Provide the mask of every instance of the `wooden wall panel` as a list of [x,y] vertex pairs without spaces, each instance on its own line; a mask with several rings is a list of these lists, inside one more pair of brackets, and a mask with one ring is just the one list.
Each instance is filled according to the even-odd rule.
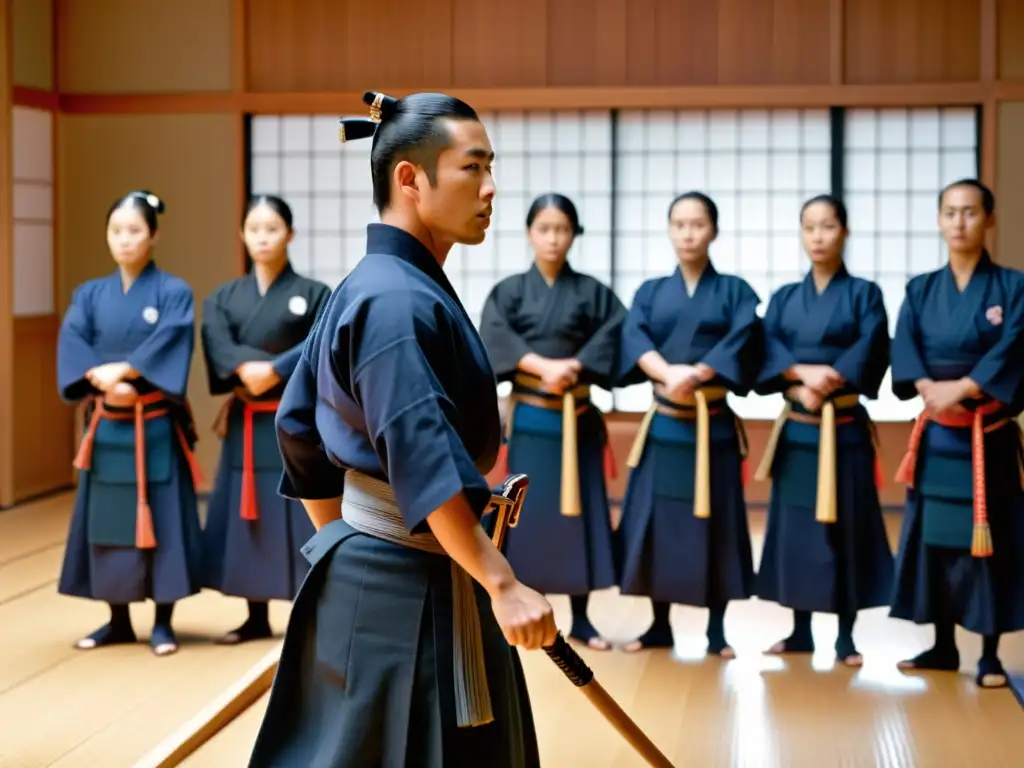
[[1018,213],[1024,209],[1024,140],[1024,102],[1007,102],[999,105],[997,133],[998,137],[996,195],[997,199],[996,256],[1003,265],[1024,270],[1024,218]]
[[44,90],[54,89],[54,0],[13,0],[13,81],[14,85]]
[[998,48],[999,57],[998,76],[1002,78],[1024,78],[1024,2],[1020,0],[997,0]]
[[246,17],[248,82],[252,91],[272,93],[350,91],[377,86],[402,89],[495,87],[822,84],[829,82],[830,4],[821,0],[522,0],[508,3],[484,3],[473,0],[434,0],[426,4],[409,0],[385,0],[374,4],[349,0],[305,0],[301,3],[276,0],[249,0]]
[[[277,0],[248,0],[246,11],[248,86],[251,91],[274,92],[318,92],[363,90],[387,87],[438,88],[451,86],[452,0],[376,0],[370,3],[347,0],[304,0],[300,3]],[[502,39],[505,31],[487,30],[488,39]]]
[[57,314],[14,318],[14,352],[17,363],[14,369],[15,422],[14,427],[14,501],[20,501],[70,485],[73,479],[73,445],[74,429],[68,408],[60,401],[56,384],[56,341],[61,319]]
[[63,92],[94,93],[148,93],[229,91],[231,87],[231,44],[232,0],[80,0],[58,0],[55,7],[58,45],[58,79]]
[[898,84],[936,82],[962,82],[979,80],[980,74],[981,0],[844,0],[845,39],[844,44],[845,82],[853,84]]
[[547,86],[546,39],[556,30],[549,30],[547,15],[548,0],[522,0],[487,3],[476,0],[452,0],[452,33],[453,85],[465,87]]

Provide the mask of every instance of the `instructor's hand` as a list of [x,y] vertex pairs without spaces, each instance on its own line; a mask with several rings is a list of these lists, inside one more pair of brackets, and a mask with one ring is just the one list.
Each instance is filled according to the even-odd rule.
[[557,635],[552,607],[545,597],[518,581],[514,581],[507,586],[496,591],[491,595],[493,611],[498,624],[510,645],[530,650],[546,647],[552,645]]

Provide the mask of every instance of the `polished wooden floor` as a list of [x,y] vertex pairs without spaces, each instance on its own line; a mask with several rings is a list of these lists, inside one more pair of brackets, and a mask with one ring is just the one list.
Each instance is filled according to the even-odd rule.
[[[676,652],[610,653],[583,651],[600,681],[680,768],[1007,768],[1024,765],[1024,711],[1009,691],[978,691],[972,683],[973,663],[980,650],[978,638],[963,633],[960,637],[964,667],[960,674],[902,675],[893,664],[929,644],[932,632],[886,618],[884,609],[864,613],[855,634],[867,663],[859,672],[833,667],[834,618],[815,617],[815,631],[821,650],[812,658],[771,658],[760,651],[789,631],[789,615],[775,606],[752,601],[731,606],[726,628],[739,657],[730,662],[704,658],[703,611],[676,607],[672,615],[678,638]],[[245,613],[241,602],[206,593],[179,604],[175,622],[184,645],[180,653],[164,660],[153,657],[145,644],[83,653],[70,648],[76,638],[106,621],[105,608],[55,594],[71,496],[62,496],[0,513],[0,768],[127,768],[246,671],[273,643],[221,648],[204,641],[238,624]],[[545,767],[625,768],[642,764],[542,654],[524,654]],[[232,768],[244,766],[265,705],[265,697],[186,761],[188,768]],[[626,640],[643,631],[651,617],[647,603],[608,592],[593,596],[591,615],[598,627],[612,638]],[[1024,672],[1024,632],[1003,640],[1003,660],[1015,671]],[[152,617],[151,605],[132,609],[138,634],[146,638]],[[288,606],[272,606],[274,626],[283,630]],[[568,601],[555,597],[561,627],[567,624]],[[755,512],[752,517],[758,545],[764,516]]]

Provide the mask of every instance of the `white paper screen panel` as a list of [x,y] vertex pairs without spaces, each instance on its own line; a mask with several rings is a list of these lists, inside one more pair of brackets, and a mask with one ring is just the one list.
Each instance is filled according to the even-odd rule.
[[[532,258],[524,236],[526,210],[535,196],[555,190],[575,200],[586,232],[569,254],[574,266],[610,284],[628,307],[641,281],[671,272],[675,262],[667,234],[667,206],[676,193],[694,188],[710,195],[719,207],[721,233],[711,249],[717,269],[742,275],[760,295],[762,313],[773,290],[806,274],[807,261],[799,239],[799,207],[809,197],[830,191],[832,154],[829,110],[648,110],[620,112],[614,126],[611,111],[533,111],[482,114],[496,152],[495,173],[498,190],[491,230],[483,245],[453,249],[445,268],[472,317],[477,320],[488,291],[499,279],[527,268]],[[908,277],[940,265],[946,259],[935,225],[935,196],[948,180],[977,174],[977,123],[974,109],[850,110],[846,114],[845,187],[851,233],[846,256],[851,271],[880,282],[893,324]],[[281,194],[293,208],[297,233],[290,253],[297,269],[335,286],[363,256],[366,223],[379,220],[373,207],[369,163],[370,141],[339,144],[334,116],[256,116],[251,123],[251,187],[254,192]],[[595,395],[599,407],[641,411],[651,403],[649,385]],[[917,403],[898,403],[885,384],[881,400],[868,406],[876,421],[904,420],[916,413]],[[735,409],[746,418],[774,418],[780,406],[779,397],[732,398]]]
[[13,199],[13,279],[14,313],[15,317],[46,315],[54,313],[53,160],[53,117],[49,111],[16,106],[12,109]]

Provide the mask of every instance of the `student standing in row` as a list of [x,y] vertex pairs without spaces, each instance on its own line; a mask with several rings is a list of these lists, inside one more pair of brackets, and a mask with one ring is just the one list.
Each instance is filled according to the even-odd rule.
[[591,385],[611,389],[617,360],[619,332],[626,311],[612,290],[592,277],[575,271],[566,260],[573,241],[584,233],[574,203],[562,194],[545,194],[533,201],[526,218],[527,236],[536,257],[529,271],[506,278],[495,286],[485,303],[480,330],[498,381],[514,384],[506,417],[508,438],[508,470],[529,475],[532,485],[517,527],[507,537],[507,558],[521,580],[540,592],[570,595],[573,616],[570,636],[597,650],[609,650],[610,644],[599,635],[587,616],[589,592],[617,584],[605,474],[612,466],[603,416],[590,400]]
[[152,258],[163,204],[153,193],[133,192],[112,204],[107,216],[107,244],[118,268],[113,274],[84,283],[75,290],[58,338],[58,384],[61,397],[70,402],[88,401],[87,426],[75,464],[81,471],[58,590],[62,594],[102,601],[110,604],[111,621],[77,642],[82,650],[136,641],[128,604],[152,598],[157,607],[149,644],[157,655],[167,655],[179,649],[171,624],[174,602],[199,591],[201,584],[201,542],[195,487],[197,470],[192,453],[196,438],[185,395],[194,346],[194,293],[184,281],[158,268]]
[[728,601],[750,597],[753,585],[753,565],[742,474],[746,443],[739,421],[726,402],[727,392],[745,396],[756,379],[764,355],[756,294],[742,278],[716,272],[707,252],[718,231],[718,208],[712,200],[700,192],[690,192],[677,197],[668,208],[669,234],[680,264],[669,276],[645,281],[636,293],[622,332],[620,385],[654,381],[654,403],[643,420],[627,464],[632,468],[619,529],[623,542],[622,594],[647,596],[653,601],[654,621],[650,629],[625,650],[674,645],[668,613],[672,602],[708,608],[708,652],[728,658],[735,656],[725,637],[724,619]]
[[248,600],[247,621],[218,640],[220,644],[235,644],[272,635],[268,614],[269,599],[292,600],[309,567],[299,549],[316,532],[301,505],[276,493],[283,467],[273,424],[280,396],[301,355],[302,345],[330,294],[328,286],[296,274],[288,258],[288,246],[293,236],[291,208],[277,196],[259,196],[249,200],[243,220],[241,235],[253,264],[251,272],[218,288],[204,303],[202,338],[211,395],[231,394],[214,428],[223,441],[219,468],[209,503],[204,534],[204,586]]
[[1024,406],[1024,274],[995,264],[984,246],[986,233],[994,224],[995,200],[991,190],[973,179],[952,183],[939,196],[939,224],[950,254],[947,266],[909,281],[893,340],[892,370],[893,392],[902,400],[921,395],[925,409],[915,423],[908,450],[896,477],[909,485],[897,564],[891,616],[935,626],[934,647],[900,664],[901,669],[959,670],[960,660],[954,633],[956,624],[983,636],[983,651],[977,666],[977,685],[987,688],[1006,686],[1008,678],[997,653],[1001,634],[1024,629],[1024,493],[1021,486],[1021,442],[1016,419]]
[[764,318],[766,360],[755,389],[761,394],[784,393],[786,404],[771,433],[756,479],[772,479],[767,529],[757,581],[757,597],[794,609],[794,629],[790,636],[771,647],[770,654],[814,652],[811,612],[837,613],[839,628],[834,650],[845,665],[858,666],[863,662],[852,638],[857,611],[888,604],[892,584],[893,560],[885,530],[876,483],[876,457],[873,426],[859,398],[876,399],[888,365],[890,344],[887,317],[880,288],[875,283],[849,275],[842,260],[848,226],[846,206],[830,196],[818,196],[804,203],[800,222],[804,247],[812,263],[805,280],[784,286],[773,294]]

